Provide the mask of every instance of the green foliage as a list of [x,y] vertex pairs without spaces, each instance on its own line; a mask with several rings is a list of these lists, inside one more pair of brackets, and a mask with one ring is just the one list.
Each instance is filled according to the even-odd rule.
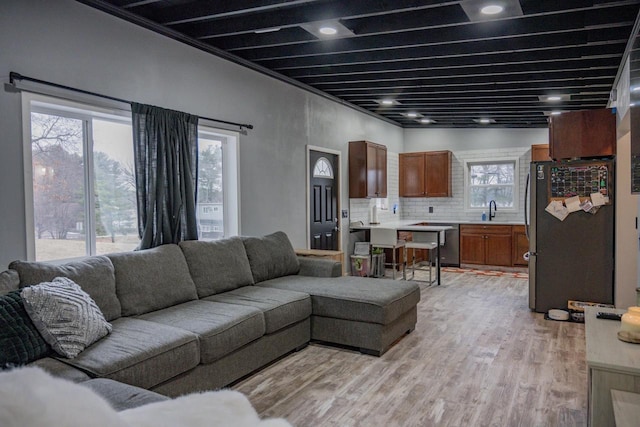
[[198,167],[198,203],[223,203],[222,180],[222,150],[221,145],[208,145],[206,150],[201,150],[199,154]]

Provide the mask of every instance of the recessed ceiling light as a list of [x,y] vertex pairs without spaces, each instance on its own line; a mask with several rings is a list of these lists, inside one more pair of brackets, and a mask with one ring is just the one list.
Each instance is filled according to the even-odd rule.
[[310,33],[317,38],[321,40],[324,39],[335,39],[352,37],[356,36],[352,31],[337,20],[326,20],[324,21],[317,21],[300,24],[300,27]]
[[639,86],[635,86],[631,88],[631,91],[634,92],[640,91],[640,84]]
[[326,27],[321,27],[319,30],[320,33],[326,35],[334,35],[338,32],[336,28],[332,27],[324,26]]
[[479,123],[486,124],[492,123],[491,122],[491,120],[486,118],[483,118],[479,120]]
[[637,103],[633,102],[628,105],[631,107],[633,107],[637,105],[635,104]]
[[414,118],[418,116],[418,114],[414,112],[409,112],[408,114],[407,112],[407,117]]
[[549,101],[559,101],[563,98],[561,96],[557,96],[553,95],[555,96],[548,96],[547,99]]
[[383,99],[381,102],[381,104],[386,105],[393,105],[394,103],[394,101],[390,99]]
[[427,118],[425,118],[420,120],[421,123],[428,124],[432,123],[432,120]]
[[493,15],[501,13],[504,9],[502,6],[498,5],[489,5],[482,7],[480,11],[482,13],[486,15]]
[[471,22],[476,22],[489,21],[499,19],[519,17],[524,16],[519,0],[460,0],[460,5]]
[[560,115],[561,113],[561,111],[553,111],[552,110],[551,115]]

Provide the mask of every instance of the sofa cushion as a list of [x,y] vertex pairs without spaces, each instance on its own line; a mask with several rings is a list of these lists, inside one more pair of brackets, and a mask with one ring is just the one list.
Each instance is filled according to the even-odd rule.
[[7,367],[29,363],[44,357],[49,353],[51,349],[38,331],[36,327],[31,320],[25,308],[19,290],[14,290],[5,295],[0,296],[0,369]]
[[243,240],[255,283],[287,275],[297,274],[300,268],[298,259],[292,246],[287,236],[284,232],[279,231],[263,237],[244,237]]
[[113,331],[108,337],[95,343],[73,359],[65,360],[69,364],[85,371],[96,377],[108,378],[144,388],[150,388],[197,366],[200,360],[198,338],[195,334],[179,328],[134,318],[121,317],[112,323]]
[[148,321],[169,325],[189,331],[198,335],[200,344],[201,363],[211,363],[264,335],[265,331],[264,317],[259,309],[254,308],[208,301],[197,300],[189,302],[140,316],[139,318]]
[[177,244],[167,244],[151,249],[113,254],[108,255],[115,267],[116,287],[116,293],[121,303],[123,316],[130,316],[137,315],[160,309],[184,302],[197,299],[197,293],[184,256]]
[[231,291],[205,298],[205,300],[251,307],[254,307],[262,311],[265,319],[266,334],[269,334],[289,325],[296,323],[307,318],[311,315],[311,300],[309,294],[287,290],[252,286],[248,286]]
[[11,291],[19,289],[20,280],[17,271],[10,269],[0,272],[0,295],[3,295]]
[[114,268],[109,258],[105,256],[92,256],[79,261],[75,261],[60,265],[56,265],[43,262],[37,262],[15,261],[10,264],[10,268],[15,270],[19,273],[21,287],[52,281],[55,277],[67,277],[79,285],[96,303],[104,315],[106,320],[111,321],[121,316],[121,306],[116,294]]
[[214,241],[184,241],[179,243],[187,262],[191,275],[196,286],[199,298],[207,297],[211,295],[249,285],[254,283],[250,265],[242,239],[238,237]]
[[382,280],[367,278],[345,276],[331,279],[302,276],[287,276],[260,283],[260,286],[292,290],[309,293],[311,295],[313,315],[381,324],[389,324],[406,312],[416,306],[420,298],[420,288],[415,282]]
[[138,387],[104,378],[98,378],[82,382],[81,385],[90,389],[108,401],[112,408],[117,411],[120,411],[152,403],[169,400],[169,397]]
[[59,354],[68,358],[74,358],[88,346],[108,334],[112,328],[90,296],[69,278],[58,277],[51,282],[47,282],[24,288],[21,293],[25,308],[37,329],[48,344]]
[[44,357],[33,362],[28,365],[30,367],[37,367],[42,369],[54,376],[76,382],[81,382],[90,379],[87,373],[84,372],[59,360],[52,357]]

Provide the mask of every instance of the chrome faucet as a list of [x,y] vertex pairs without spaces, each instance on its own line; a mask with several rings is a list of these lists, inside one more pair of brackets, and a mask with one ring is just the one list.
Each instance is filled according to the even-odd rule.
[[[495,217],[495,213],[497,210],[497,208],[495,200],[491,200],[489,203],[489,221],[490,221]],[[492,208],[492,204],[493,206],[493,211]]]

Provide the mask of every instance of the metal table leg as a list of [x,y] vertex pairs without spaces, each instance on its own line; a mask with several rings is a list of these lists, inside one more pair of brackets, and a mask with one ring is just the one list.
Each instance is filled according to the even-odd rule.
[[437,284],[439,287],[441,283],[441,279],[440,258],[440,232],[436,232],[437,239],[436,240],[437,245],[436,249],[437,261],[436,259],[437,277]]

